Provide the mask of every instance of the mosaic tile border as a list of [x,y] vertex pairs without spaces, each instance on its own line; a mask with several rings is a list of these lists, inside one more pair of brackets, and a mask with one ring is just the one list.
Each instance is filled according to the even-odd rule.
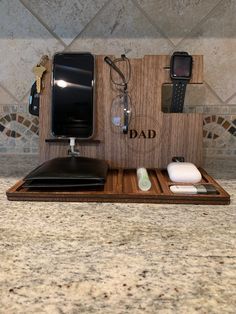
[[[204,118],[203,122],[203,126],[204,126],[211,123],[216,124],[222,126],[223,129],[228,132],[235,137],[236,137],[236,119],[235,119],[232,121],[229,120],[224,117],[220,116],[212,115],[213,116],[208,116]],[[220,134],[212,133],[212,132],[205,129],[203,131],[203,137],[211,139],[216,139],[220,137]]]
[[0,154],[26,154],[30,153],[37,154],[39,150],[38,148],[39,138],[39,122],[38,117],[33,116],[28,113],[28,106],[24,105],[11,105],[9,106],[0,106]]
[[[9,106],[5,105],[6,106],[0,106],[0,154],[37,154],[39,151],[38,142],[39,144],[39,122],[38,117],[33,116],[28,113],[28,105],[13,105]],[[209,156],[221,157],[224,156],[236,156],[236,115],[222,115],[212,114],[214,115],[204,114],[203,125],[203,136],[204,140],[203,143],[204,155]]]
[[203,126],[203,143],[204,155],[211,158],[224,156],[227,157],[232,157],[236,158],[236,115],[218,115],[212,114],[214,115],[204,115]]
[[38,127],[39,121],[37,117],[33,118],[31,122],[27,117],[25,117],[20,114],[13,113],[3,116],[0,120],[0,131],[4,134],[9,137],[18,138],[24,135],[20,133],[15,130],[12,130],[7,127],[7,125],[13,121],[17,121],[19,124],[23,125],[28,129],[34,133],[38,135],[39,134],[39,130]]

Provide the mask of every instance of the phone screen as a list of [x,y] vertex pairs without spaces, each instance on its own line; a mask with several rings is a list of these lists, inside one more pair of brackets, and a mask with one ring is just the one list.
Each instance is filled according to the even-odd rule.
[[90,138],[93,134],[93,119],[94,101],[93,97],[94,81],[94,56],[88,53],[59,53],[54,56],[53,63],[53,75],[52,98],[52,132],[54,136],[85,138]]

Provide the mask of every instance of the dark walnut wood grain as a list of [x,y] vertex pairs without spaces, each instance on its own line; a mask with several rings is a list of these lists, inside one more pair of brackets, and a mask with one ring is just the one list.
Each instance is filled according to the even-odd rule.
[[[202,184],[213,184],[218,191],[218,195],[191,195],[183,194],[177,195],[172,193],[169,188],[171,184],[165,168],[174,156],[184,156],[186,161],[192,162],[198,166],[202,164],[202,115],[195,113],[191,114],[179,113],[162,113],[161,108],[161,93],[162,85],[171,83],[169,76],[169,70],[170,56],[145,56],[140,59],[131,59],[132,74],[129,86],[129,91],[132,98],[132,118],[130,122],[130,134],[124,135],[111,124],[111,102],[117,94],[110,81],[110,68],[104,61],[104,56],[96,56],[96,100],[95,111],[96,123],[94,139],[77,141],[82,156],[105,159],[109,164],[110,168],[105,186],[102,190],[96,191],[74,189],[31,189],[23,188],[23,180],[19,181],[6,192],[8,200],[14,201],[53,201],[60,202],[64,201],[83,202],[119,202],[193,204],[207,204],[224,205],[230,203],[230,196],[218,183],[201,168],[202,178]],[[51,62],[47,62],[47,72],[44,79],[45,86],[40,101],[40,158],[41,162],[57,157],[67,155],[68,141],[64,140],[51,141],[52,137],[51,130]],[[141,192],[138,187],[135,167],[147,167],[152,186],[148,192]],[[203,56],[193,56],[193,74],[190,84],[201,84],[203,80]]]
[[[171,160],[172,156],[184,156],[186,161],[192,162],[198,166],[202,165],[202,114],[196,113],[187,114],[187,113],[168,114],[161,111],[161,94],[162,84],[171,83],[169,76],[169,68],[170,57],[165,55],[151,55],[138,59],[131,59],[132,73],[129,85],[129,89],[132,100],[132,117],[130,123],[130,133],[126,136],[111,123],[111,104],[113,99],[117,96],[117,92],[112,85],[110,81],[110,68],[104,61],[104,56],[100,55],[96,57],[96,75],[95,134],[93,141],[77,141],[81,155],[84,156],[105,159],[112,168],[133,168],[143,166],[149,168],[165,168]],[[55,157],[67,155],[68,143],[64,142],[47,142],[44,140],[52,138],[51,129],[51,61],[46,65],[47,71],[45,78],[45,86],[40,101],[40,161],[42,162]],[[193,56],[193,75],[190,84],[201,84],[203,81],[203,56]]]
[[167,170],[153,169],[149,169],[148,171],[152,186],[150,190],[146,192],[140,191],[138,187],[137,178],[135,169],[111,169],[108,173],[106,184],[102,190],[96,191],[74,189],[30,189],[22,187],[23,180],[18,181],[16,184],[7,191],[7,199],[13,201],[49,201],[62,202],[66,201],[79,202],[99,202],[150,203],[196,204],[206,204],[225,205],[230,203],[230,196],[217,182],[202,169],[199,169],[202,174],[202,182],[201,183],[214,185],[219,194],[215,195],[192,195],[182,194],[178,195],[174,194],[170,191],[169,186],[174,183],[170,181],[166,171]]

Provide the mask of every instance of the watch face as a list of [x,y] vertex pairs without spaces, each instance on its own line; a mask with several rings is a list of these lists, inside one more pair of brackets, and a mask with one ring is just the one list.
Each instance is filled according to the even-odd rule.
[[172,77],[175,78],[181,77],[182,78],[186,78],[186,79],[191,77],[192,67],[192,58],[190,55],[186,55],[180,56],[182,55],[175,55],[177,56],[173,56],[171,74]]

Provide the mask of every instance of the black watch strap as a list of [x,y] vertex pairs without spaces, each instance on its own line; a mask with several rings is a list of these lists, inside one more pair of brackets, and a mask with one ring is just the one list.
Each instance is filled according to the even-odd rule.
[[177,113],[179,112],[183,112],[184,102],[186,88],[188,81],[189,80],[184,80],[178,79],[180,80],[173,80],[173,86],[172,99],[171,108],[171,112]]

